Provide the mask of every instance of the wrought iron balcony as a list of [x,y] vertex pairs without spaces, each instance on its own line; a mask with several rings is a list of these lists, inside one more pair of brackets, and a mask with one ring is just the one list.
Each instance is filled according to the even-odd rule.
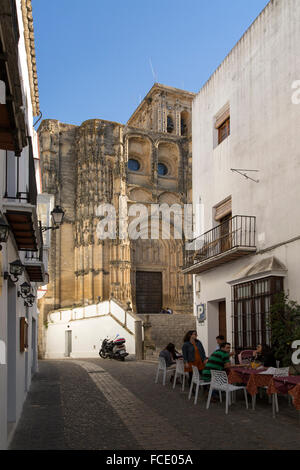
[[38,251],[26,251],[25,255],[24,264],[26,270],[28,275],[31,282],[45,282],[45,267],[43,259],[43,249],[44,251],[42,232],[41,224],[40,222],[39,235],[39,245],[40,247]]
[[20,158],[10,155],[6,152],[5,190],[3,207],[7,219],[19,249],[24,251],[28,250],[37,251],[39,248],[39,230],[36,211],[37,199],[37,187],[36,183],[34,159],[31,139],[29,136],[28,141],[29,154],[28,159],[28,172],[24,174],[24,168],[22,174],[22,167],[20,163]]
[[199,237],[185,244],[185,261],[183,269],[183,273],[187,273],[194,274],[201,273],[242,256],[247,255],[256,251],[255,237],[256,231],[256,217],[250,216],[241,216],[237,215],[227,220],[221,224],[206,232]]

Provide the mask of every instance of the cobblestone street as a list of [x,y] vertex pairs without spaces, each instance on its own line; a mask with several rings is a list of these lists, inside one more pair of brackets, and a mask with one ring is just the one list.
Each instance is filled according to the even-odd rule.
[[289,406],[285,397],[279,397],[280,413],[276,419],[272,418],[271,406],[265,398],[257,399],[256,411],[246,410],[244,400],[239,400],[231,407],[226,417],[224,404],[214,403],[206,411],[204,397],[200,396],[196,406],[188,398],[188,387],[183,393],[179,384],[174,391],[168,379],[165,388],[161,382],[154,384],[156,364],[148,362],[143,363],[132,360],[123,363],[100,359],[85,359],[81,360],[58,360],[41,361],[26,401],[22,416],[9,449],[58,449],[139,450],[143,449],[162,450],[263,449],[267,450],[300,449],[300,430],[297,412]]

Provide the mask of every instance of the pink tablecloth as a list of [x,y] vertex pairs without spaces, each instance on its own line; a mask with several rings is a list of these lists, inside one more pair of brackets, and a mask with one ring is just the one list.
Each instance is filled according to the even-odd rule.
[[268,394],[277,393],[281,393],[285,394],[289,393],[293,398],[293,404],[297,410],[300,410],[300,376],[290,376],[286,377],[273,377],[269,385],[268,390]]
[[271,381],[273,376],[265,374],[259,374],[267,368],[257,370],[255,369],[239,367],[231,367],[229,371],[228,378],[229,383],[245,383],[249,394],[253,396],[258,393],[258,387],[268,387]]

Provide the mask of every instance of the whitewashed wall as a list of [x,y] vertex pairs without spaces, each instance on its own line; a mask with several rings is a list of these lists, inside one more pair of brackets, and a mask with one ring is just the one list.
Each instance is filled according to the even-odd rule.
[[[126,349],[129,354],[135,354],[134,318],[117,304],[113,301],[106,301],[101,303],[84,307],[69,310],[57,311],[49,314],[49,321],[46,333],[46,358],[61,358],[65,357],[65,337],[66,331],[72,331],[72,350],[71,357],[75,358],[86,357],[99,357],[99,352],[102,341],[105,337],[113,338],[118,334],[126,339]],[[119,323],[125,324],[125,317],[127,327],[125,328]]]
[[[7,395],[8,371],[7,364],[0,364],[0,449],[6,449],[17,423],[20,417],[23,405],[28,390],[30,386],[32,374],[37,368],[37,343],[32,350],[32,319],[35,318],[36,339],[37,335],[38,312],[35,304],[28,312],[28,337],[29,345],[28,352],[20,353],[20,317],[25,316],[24,300],[20,297],[16,296],[15,303],[15,316],[16,328],[14,340],[15,354],[15,370],[13,375],[15,376],[15,385],[8,392],[13,398],[15,411],[10,436],[8,434],[7,422],[9,418],[7,410],[8,394]],[[29,135],[33,137],[33,146],[34,156],[37,157],[37,145],[36,134],[33,128],[33,122],[32,107],[27,64],[27,59],[24,41],[24,33],[21,6],[21,1],[17,0],[16,2],[20,36],[18,47],[19,57],[19,71],[21,79],[25,118]],[[0,338],[8,348],[7,328],[8,324],[8,315],[13,312],[8,312],[8,282],[2,279],[2,289],[0,292]],[[3,248],[0,254],[2,269],[2,273],[9,270],[9,263],[16,260],[19,256],[22,262],[24,259],[24,253],[18,252],[10,234],[7,244],[2,244]],[[19,159],[20,169],[19,191],[28,191],[28,146],[23,149]],[[3,203],[3,198],[5,187],[5,151],[0,150],[0,210],[2,213]],[[26,280],[23,274],[16,285],[16,294],[21,283]]]
[[[299,144],[300,106],[292,103],[293,83],[300,78],[300,57],[299,53],[300,35],[300,2],[296,0],[280,0],[269,4],[200,91],[193,102],[193,200],[196,205],[200,199],[204,206],[204,218],[200,227],[197,217],[195,236],[213,228],[216,223],[213,219],[213,207],[231,194],[233,215],[256,216],[256,245],[258,250],[263,250],[300,236],[300,184],[300,148]],[[215,337],[218,333],[216,304],[211,303],[226,299],[228,340],[231,340],[231,292],[227,282],[247,264],[274,255],[289,268],[285,283],[285,289],[290,291],[290,297],[300,302],[298,282],[300,275],[299,240],[260,255],[243,258],[199,275],[201,282],[201,294],[195,303],[205,302],[208,308],[208,320],[204,326],[199,327],[199,334],[208,349],[212,350],[215,345]],[[214,149],[214,118],[228,101],[230,105],[231,135]],[[260,172],[247,174],[259,180],[259,184],[231,171],[231,169],[256,169]]]

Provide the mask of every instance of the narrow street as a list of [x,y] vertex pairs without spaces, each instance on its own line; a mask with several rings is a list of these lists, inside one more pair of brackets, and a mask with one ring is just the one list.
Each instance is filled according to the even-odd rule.
[[188,387],[183,393],[179,384],[174,391],[168,380],[164,388],[160,380],[158,384],[154,383],[156,364],[148,362],[143,363],[132,360],[123,363],[100,359],[76,360],[48,360],[39,362],[39,371],[34,377],[31,388],[24,406],[23,413],[9,449],[40,450],[66,449],[71,450],[140,450],[144,449],[161,450],[263,449],[267,450],[300,449],[298,413],[288,405],[285,397],[279,397],[280,414],[273,420],[271,408],[266,398],[258,399],[256,411],[246,410],[244,401],[240,400],[232,406],[227,417],[225,413],[224,404],[214,403],[206,411],[204,398],[200,396],[196,406],[188,398]]

